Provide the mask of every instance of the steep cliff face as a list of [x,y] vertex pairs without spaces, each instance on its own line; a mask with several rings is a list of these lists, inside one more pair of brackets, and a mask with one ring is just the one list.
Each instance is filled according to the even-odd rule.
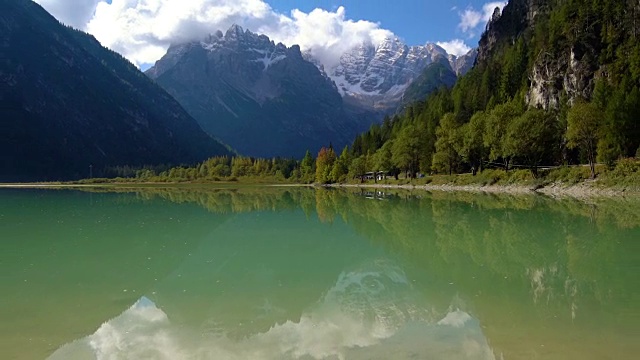
[[453,71],[458,77],[466,74],[474,65],[478,55],[478,48],[474,48],[467,53],[461,56],[457,56],[449,54],[448,57],[448,61]]
[[146,73],[177,99],[205,130],[227,143],[244,155],[265,157],[280,156],[302,157],[306,150],[316,151],[330,143],[337,147],[347,144],[354,135],[371,124],[347,114],[341,97],[332,81],[313,64],[303,58],[298,46],[287,47],[282,44],[276,44],[266,36],[253,33],[234,24],[226,33],[218,32],[200,41],[173,45],[164,57]]
[[506,42],[513,42],[527,30],[535,26],[537,16],[547,14],[550,8],[549,3],[553,0],[511,0],[501,11],[500,8],[496,8],[479,42],[478,54],[477,58],[479,62],[485,62],[494,54],[497,47]]
[[[513,99],[523,98],[528,106],[552,110],[568,109],[578,100],[591,102],[600,113],[598,151],[600,158],[610,162],[617,157],[634,155],[640,143],[640,57],[640,1],[634,0],[511,0],[504,8],[502,12],[496,11],[481,39],[476,66],[472,71],[477,79],[467,79],[471,85],[465,91],[477,91],[480,102],[465,104],[467,115]],[[558,112],[559,123],[564,124],[566,113]]]
[[490,62],[492,57],[505,48],[514,44],[519,40],[523,41],[528,50],[529,66],[526,71],[528,80],[526,102],[530,106],[556,110],[564,97],[570,104],[577,98],[589,99],[593,91],[598,71],[602,66],[598,62],[599,45],[595,43],[586,42],[578,38],[565,40],[561,43],[550,47],[538,48],[534,46],[542,41],[541,37],[550,35],[549,23],[553,13],[555,2],[550,0],[512,0],[504,8],[502,12],[496,9],[480,41],[478,52],[478,62]]
[[588,54],[577,55],[575,49],[569,49],[555,56],[545,53],[540,54],[536,59],[529,75],[530,85],[526,97],[526,102],[531,106],[547,109],[558,109],[561,102],[561,97],[565,96],[571,104],[578,98],[586,99],[590,98],[594,88],[597,67],[594,60]]

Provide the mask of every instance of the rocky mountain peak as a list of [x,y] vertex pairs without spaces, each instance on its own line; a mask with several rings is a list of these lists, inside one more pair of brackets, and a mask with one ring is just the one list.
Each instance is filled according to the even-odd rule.
[[459,75],[466,73],[474,63],[476,52],[472,52],[461,57],[457,57],[449,54],[441,47],[436,44],[428,43],[422,46],[408,46],[398,38],[392,37],[387,37],[377,44],[363,43],[355,47],[341,56],[339,64],[330,69],[325,69],[328,75],[335,83],[341,95],[349,101],[365,108],[380,110],[393,108],[399,104],[404,92],[408,87],[422,72],[427,66],[441,58],[446,59],[452,71]]
[[315,151],[330,142],[337,146],[344,146],[360,131],[370,125],[348,115],[343,108],[343,101],[331,80],[322,73],[316,65],[305,60],[298,45],[288,47],[280,43],[276,44],[264,35],[258,35],[235,24],[222,35],[220,31],[198,41],[172,46],[164,57],[146,72],[180,102],[207,132],[224,141],[244,155],[269,157],[276,156],[302,156],[308,150]]
[[388,37],[383,39],[380,43],[375,46],[377,52],[378,51],[389,51],[398,52],[404,50],[405,50],[406,46],[399,38],[390,38]]
[[230,41],[238,40],[242,38],[244,35],[244,29],[240,26],[236,24],[233,24],[227,31],[224,36],[225,40]]
[[267,36],[254,33],[234,24],[224,34],[219,30],[206,36],[202,40],[172,45],[165,56],[146,72],[152,79],[161,76],[164,72],[173,67],[180,61],[186,57],[192,56],[194,49],[204,50],[208,57],[225,58],[227,54],[234,53],[237,61],[253,64],[252,68],[259,70],[264,70],[288,57],[302,58],[299,46],[295,45],[289,48],[281,43],[276,44]]
[[534,26],[537,16],[549,11],[549,0],[510,0],[502,9],[496,8],[493,13],[479,42],[478,62],[484,62],[491,56],[496,43],[500,39],[511,39],[508,41],[513,41],[526,29]]

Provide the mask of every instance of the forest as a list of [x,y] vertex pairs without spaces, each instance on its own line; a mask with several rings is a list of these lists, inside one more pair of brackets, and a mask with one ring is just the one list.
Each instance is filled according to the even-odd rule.
[[[595,162],[612,167],[620,158],[640,156],[640,42],[637,38],[640,31],[640,5],[639,1],[574,0],[536,1],[537,10],[523,5],[524,1],[511,1],[500,16],[494,16],[480,42],[481,56],[472,70],[458,81],[452,89],[442,88],[423,101],[408,106],[402,114],[387,119],[356,138],[351,149],[351,155],[357,167],[359,162],[367,163],[369,169],[401,171],[414,178],[418,173],[446,173],[477,172],[488,166],[504,168],[523,167],[530,169],[535,177],[538,167],[579,164],[589,164],[591,177],[595,177]],[[546,70],[542,104],[532,104],[532,76]],[[524,22],[531,10],[536,12],[535,18]]]

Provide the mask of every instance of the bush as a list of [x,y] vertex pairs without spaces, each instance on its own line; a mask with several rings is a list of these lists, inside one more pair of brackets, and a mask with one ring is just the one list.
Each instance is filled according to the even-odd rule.
[[640,170],[640,164],[635,160],[631,158],[623,158],[625,159],[620,159],[617,163],[615,167],[610,173],[615,177],[626,177],[632,175]]
[[483,185],[493,185],[507,178],[507,173],[503,170],[487,169],[489,170],[483,170],[478,176],[479,182]]
[[586,180],[591,178],[591,174],[589,168],[585,166],[575,166],[570,168],[570,170],[568,174],[568,178],[566,180],[567,182],[574,183],[578,183]]
[[534,179],[532,172],[530,170],[526,170],[518,169],[520,170],[515,170],[510,172],[509,178],[509,182],[512,183],[524,183],[533,181]]
[[568,173],[569,173],[570,169],[569,167],[564,166],[562,167],[550,170],[548,174],[547,175],[547,179],[552,182],[556,182],[561,181],[566,178]]
[[547,180],[553,182],[561,182],[571,184],[575,184],[581,182],[590,178],[590,171],[589,167],[583,166],[573,166],[569,167],[563,167],[551,170],[547,176]]
[[120,180],[123,180],[120,178],[113,179],[107,178],[91,178],[89,179],[82,179],[77,181],[77,183],[82,184],[105,184]]

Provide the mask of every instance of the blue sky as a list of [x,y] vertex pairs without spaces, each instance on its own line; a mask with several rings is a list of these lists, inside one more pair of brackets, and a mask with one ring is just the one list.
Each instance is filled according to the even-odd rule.
[[431,1],[423,0],[188,0],[35,0],[62,22],[91,33],[105,46],[120,53],[134,63],[144,68],[153,63],[165,54],[168,47],[172,44],[201,39],[218,30],[226,31],[233,23],[255,32],[265,34],[276,42],[281,42],[289,46],[297,44],[305,51],[309,51],[326,67],[334,66],[341,55],[361,43],[379,44],[384,38],[395,36],[400,38],[410,45],[423,45],[428,42],[436,43],[455,55],[462,55],[477,45],[478,40],[495,7],[504,5],[503,1],[457,0]]
[[373,22],[380,23],[381,27],[392,31],[410,45],[420,45],[427,42],[448,41],[455,38],[464,39],[470,47],[476,46],[481,32],[476,32],[472,36],[461,31],[459,27],[461,16],[465,9],[472,8],[480,11],[485,3],[491,2],[477,0],[467,1],[445,0],[440,1],[418,0],[326,0],[266,0],[278,12],[289,14],[292,9],[297,8],[305,12],[309,12],[315,8],[322,8],[326,10],[334,11],[340,6],[345,6],[347,18],[358,20],[368,20]]
[[[472,47],[476,46],[481,34],[481,28],[472,33],[463,32],[460,28],[461,17],[465,10],[472,9],[480,12],[484,5],[492,1],[472,0],[446,0],[440,1],[426,0],[289,0],[265,0],[273,9],[280,13],[289,14],[295,8],[307,13],[317,8],[334,11],[341,6],[345,8],[347,17],[354,20],[366,20],[378,23],[384,28],[392,31],[410,45],[419,45],[428,42],[446,41],[456,38],[464,39],[466,43]],[[112,0],[105,0],[110,4]]]

